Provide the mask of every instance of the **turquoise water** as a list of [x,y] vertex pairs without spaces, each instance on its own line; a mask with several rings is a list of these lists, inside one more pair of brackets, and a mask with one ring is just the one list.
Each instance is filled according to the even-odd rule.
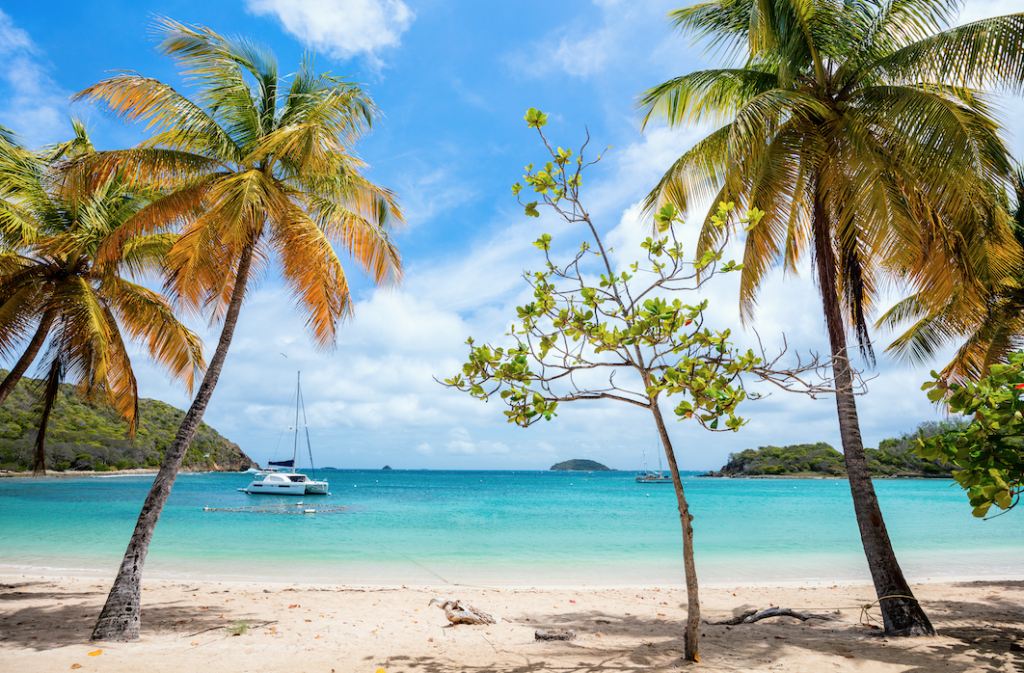
[[[146,566],[149,576],[427,584],[442,581],[487,584],[682,584],[680,525],[672,485],[637,485],[631,473],[474,472],[418,471],[326,471],[333,495],[305,500],[346,506],[342,514],[291,516],[209,512],[201,508],[292,502],[300,498],[247,495],[236,490],[250,481],[244,474],[182,474],[159,523]],[[694,522],[698,575],[705,582],[868,579],[846,482],[829,480],[736,480],[687,478],[685,482]],[[11,568],[114,572],[120,560],[153,476],[0,480],[0,571]],[[881,480],[875,485],[897,555],[908,578],[1024,575],[1019,512],[985,522],[972,517],[962,490],[943,480]]]

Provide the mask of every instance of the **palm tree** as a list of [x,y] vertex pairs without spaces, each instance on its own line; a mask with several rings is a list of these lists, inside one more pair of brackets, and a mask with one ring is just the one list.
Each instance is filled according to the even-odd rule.
[[[402,222],[394,194],[369,182],[360,173],[361,164],[350,147],[371,124],[378,112],[361,88],[341,78],[314,73],[312,60],[307,58],[289,82],[278,76],[275,58],[268,50],[243,39],[226,39],[207,29],[162,19],[157,25],[163,36],[159,51],[177,59],[199,90],[196,103],[162,82],[129,73],[94,84],[76,97],[103,101],[112,112],[128,120],[146,120],[157,133],[136,149],[103,153],[70,166],[65,188],[75,192],[118,172],[127,180],[167,189],[167,195],[154,201],[122,226],[119,240],[180,226],[182,236],[169,252],[167,290],[180,305],[223,322],[220,338],[203,380],[148,495],[115,582],[92,636],[94,640],[137,641],[140,628],[140,581],[149,543],[186,451],[198,427],[221,372],[250,280],[275,260],[304,313],[315,343],[324,349],[333,346],[338,322],[351,314],[351,301],[345,272],[331,242],[344,247],[377,284],[396,282],[401,276],[400,256],[388,233],[391,226]],[[116,236],[99,255],[116,257],[119,243]]]
[[[963,339],[963,343],[941,373],[946,380],[959,382],[976,381],[987,375],[991,365],[1006,361],[1008,355],[1024,347],[1024,266],[1017,266],[1007,276],[994,278],[987,286],[988,293],[983,303],[979,304],[958,290],[943,304],[936,307],[918,293],[897,303],[877,321],[877,325],[893,328],[908,320],[914,320],[913,324],[886,349],[908,362],[920,363],[933,358],[939,348],[955,340]],[[1012,216],[1015,237],[1024,248],[1024,166],[1018,166],[1013,176],[1009,194],[1002,195],[1003,208]]]
[[106,238],[140,209],[152,193],[128,187],[115,177],[74,198],[63,198],[53,180],[53,167],[63,159],[95,154],[83,124],[73,120],[75,139],[45,149],[37,155],[22,153],[17,160],[3,212],[14,225],[9,229],[22,235],[0,254],[0,353],[11,354],[32,334],[18,361],[0,385],[1,405],[47,342],[42,409],[35,445],[34,471],[45,471],[45,441],[49,417],[65,374],[72,376],[82,397],[112,405],[128,423],[129,438],[135,433],[138,411],[137,387],[122,330],[133,340],[144,341],[151,356],[191,390],[195,376],[204,368],[201,340],[177,320],[165,297],[127,279],[158,269],[175,236],[165,234],[134,236],[121,250],[120,255],[100,263],[95,256]]
[[[907,585],[891,546],[866,464],[857,415],[846,333],[852,328],[863,355],[873,361],[866,320],[883,280],[898,277],[919,291],[924,301],[939,303],[959,287],[966,301],[982,302],[987,281],[1007,275],[1021,257],[1005,212],[998,205],[997,193],[1013,170],[984,96],[973,87],[1000,85],[1019,91],[1024,81],[1024,14],[997,18],[946,30],[959,4],[957,0],[901,0],[836,3],[816,0],[717,0],[671,12],[675,25],[724,50],[739,65],[691,73],[647,90],[638,103],[645,124],[656,115],[672,124],[713,121],[723,124],[676,161],[648,197],[648,207],[669,200],[682,210],[701,200],[730,201],[755,205],[768,214],[746,236],[739,302],[744,320],[751,319],[762,279],[777,265],[792,273],[805,254],[812,258],[830,340],[841,435],[859,529],[888,635],[928,635],[935,632]],[[699,246],[710,247],[718,230],[705,224]]]

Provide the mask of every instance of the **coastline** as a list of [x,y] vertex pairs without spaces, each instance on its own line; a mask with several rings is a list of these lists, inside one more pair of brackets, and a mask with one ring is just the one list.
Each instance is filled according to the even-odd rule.
[[[29,471],[8,471],[0,470],[0,478],[35,478],[39,479],[54,478],[97,477],[107,477],[155,474],[159,472],[159,468],[132,468],[134,469],[97,471],[49,471],[45,474],[36,475]],[[178,474],[205,474],[210,473],[243,474],[246,471],[228,470],[195,470],[181,469]]]
[[[84,671],[176,671],[192,666],[215,672],[294,669],[345,672],[384,669],[389,673],[415,671],[678,670],[685,617],[685,588],[660,585],[640,587],[515,587],[343,585],[316,583],[204,581],[192,579],[144,579],[142,636],[140,643],[93,643],[87,639],[110,586],[110,578],[2,572],[0,581],[0,659],[13,671],[67,670],[77,665]],[[702,615],[709,621],[724,620],[747,609],[777,605],[835,617],[835,621],[781,617],[733,627],[702,625],[701,671],[782,670],[809,673],[825,670],[840,671],[1003,670],[1024,662],[1024,654],[1009,648],[1020,635],[1024,618],[1024,581],[990,579],[978,582],[962,580],[915,584],[913,588],[939,632],[939,637],[923,639],[882,638],[878,628],[862,625],[860,608],[876,600],[870,585],[701,587]],[[440,610],[427,604],[431,598],[457,599],[510,621],[484,626],[450,626]],[[576,639],[569,642],[536,642],[535,629],[575,629]],[[877,620],[877,607],[867,613]]]

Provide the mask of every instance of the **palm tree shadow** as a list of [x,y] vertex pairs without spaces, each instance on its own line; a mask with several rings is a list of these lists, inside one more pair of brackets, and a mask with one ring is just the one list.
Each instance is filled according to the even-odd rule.
[[[41,650],[88,643],[106,592],[105,586],[97,586],[90,590],[71,592],[61,590],[51,581],[0,585],[0,647],[12,645]],[[184,637],[231,626],[231,620],[220,618],[222,613],[191,600],[192,594],[185,591],[182,599],[158,604],[143,603],[143,639],[155,637]]]
[[[701,642],[701,671],[745,670],[780,664],[793,669],[795,655],[802,659],[801,670],[812,670],[818,661],[825,668],[841,663],[856,667],[870,667],[870,663],[898,666],[906,673],[930,673],[936,670],[964,673],[1005,671],[1008,661],[1024,671],[1024,652],[1011,651],[1010,644],[1024,638],[1024,620],[1005,621],[1003,627],[986,624],[965,625],[963,615],[990,613],[991,605],[947,602],[948,612],[933,620],[940,636],[933,638],[898,639],[883,637],[879,630],[857,624],[855,616],[847,616],[845,622],[819,622],[814,627],[785,618],[732,627],[703,625]],[[395,657],[388,661],[396,671],[421,671],[425,673],[530,673],[546,671],[561,673],[599,673],[686,669],[688,665],[683,660],[682,621],[618,615],[596,611],[527,615],[516,623],[531,629],[570,628],[577,631],[577,641],[530,643],[496,653],[507,661],[486,665],[464,665],[443,656]],[[627,646],[607,646],[597,637],[598,633],[609,640],[618,636],[641,642]]]

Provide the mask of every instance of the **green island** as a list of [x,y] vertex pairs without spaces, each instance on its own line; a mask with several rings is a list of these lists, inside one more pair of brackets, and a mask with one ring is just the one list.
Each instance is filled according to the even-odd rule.
[[[728,463],[720,469],[700,476],[711,477],[771,477],[810,478],[847,477],[843,454],[825,442],[813,444],[800,444],[781,447],[765,446],[730,454]],[[912,451],[918,436],[927,438],[953,431],[957,425],[953,422],[928,422],[920,424],[916,430],[896,438],[882,440],[877,449],[865,448],[872,477],[926,478],[930,477],[951,478],[954,470],[953,463],[941,464],[936,460],[925,460]]]
[[618,471],[595,461],[583,459],[574,459],[557,463],[548,469],[551,471]]
[[[62,384],[49,424],[46,463],[47,471],[108,471],[158,467],[174,438],[185,412],[158,400],[139,399],[139,425],[133,441],[127,438],[127,424],[114,409],[82,401],[71,384]],[[0,470],[21,472],[30,469],[40,411],[39,392],[44,381],[23,378],[0,409]],[[243,471],[256,464],[237,446],[204,422],[186,453],[183,466],[187,470]],[[8,373],[0,369],[0,378]]]

